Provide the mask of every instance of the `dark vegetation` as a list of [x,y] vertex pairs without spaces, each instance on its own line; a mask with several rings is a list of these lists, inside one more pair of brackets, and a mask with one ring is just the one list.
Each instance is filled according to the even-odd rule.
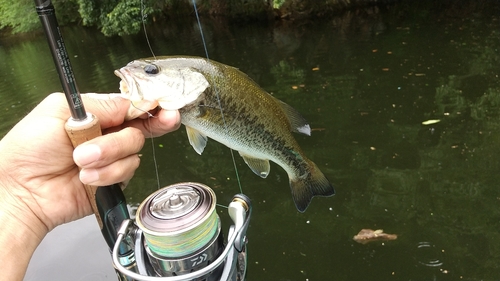
[[[143,23],[149,24],[159,21],[165,21],[172,17],[194,17],[193,0],[165,0],[161,1],[151,0],[53,0],[52,2],[56,10],[59,25],[77,24],[97,28],[106,36],[133,34],[139,32]],[[195,0],[199,14],[204,17],[222,17],[234,22],[285,20],[299,20],[331,16],[346,10],[372,5],[381,5],[397,1],[394,0],[327,0],[323,1],[309,0]],[[41,28],[34,6],[34,1],[30,0],[11,1],[7,0],[0,0],[0,30],[4,34],[32,32]]]

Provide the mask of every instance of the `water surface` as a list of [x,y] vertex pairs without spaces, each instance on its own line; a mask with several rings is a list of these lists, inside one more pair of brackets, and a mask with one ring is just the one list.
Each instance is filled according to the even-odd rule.
[[[499,153],[500,57],[499,11],[496,2],[476,3],[463,1],[459,4],[429,6],[420,4],[361,9],[335,18],[303,23],[285,21],[274,25],[260,24],[231,25],[207,19],[202,22],[210,58],[237,67],[257,81],[261,86],[302,113],[313,129],[312,137],[296,136],[302,148],[335,185],[337,193],[335,197],[314,199],[305,214],[298,213],[292,201],[286,173],[277,165],[272,165],[269,177],[263,180],[254,175],[237,154],[235,158],[243,191],[253,200],[254,212],[249,231],[249,280],[497,280],[500,275]],[[143,148],[141,166],[125,192],[130,203],[138,203],[158,188],[151,146],[155,147],[160,186],[183,181],[203,182],[215,189],[220,204],[227,204],[235,193],[239,192],[230,150],[211,140],[202,156],[197,155],[187,141],[185,130],[181,130],[156,139]],[[61,89],[43,33],[28,36],[0,39],[0,135],[6,134],[7,130],[48,94]],[[112,72],[133,59],[152,56],[144,35],[108,38],[93,30],[77,27],[62,29],[81,92],[117,92],[119,79]],[[190,18],[148,27],[150,41],[155,55],[205,55],[197,25]],[[399,235],[398,240],[361,245],[351,239],[363,228],[379,229]],[[226,227],[229,221],[224,208],[219,210]],[[426,120],[439,120],[438,124],[422,125]]]

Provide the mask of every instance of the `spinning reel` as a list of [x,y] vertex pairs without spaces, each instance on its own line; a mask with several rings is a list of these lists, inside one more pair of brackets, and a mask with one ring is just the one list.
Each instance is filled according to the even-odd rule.
[[190,280],[197,281],[241,281],[245,279],[246,265],[246,232],[249,222],[252,208],[249,198],[242,194],[235,195],[228,207],[228,213],[233,222],[229,229],[227,242],[225,243],[221,228],[221,221],[215,209],[216,203],[215,193],[207,186],[197,183],[188,182],[171,185],[157,191],[144,200],[138,207],[135,220],[124,220],[119,229],[117,239],[112,252],[113,263],[116,270],[123,274],[121,280],[172,281]]

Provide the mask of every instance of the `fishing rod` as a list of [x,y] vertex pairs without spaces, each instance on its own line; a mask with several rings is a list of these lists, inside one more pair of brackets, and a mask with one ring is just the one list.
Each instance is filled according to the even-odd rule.
[[[62,87],[70,110],[71,116],[65,124],[66,131],[72,143],[73,148],[89,140],[102,135],[98,117],[85,111],[84,105],[79,92],[66,48],[57,21],[54,7],[50,0],[35,0],[36,11],[42,24]],[[90,185],[85,185],[85,189],[89,200],[104,238],[108,245],[111,251],[117,239],[117,231],[123,221],[130,218],[127,207],[125,197],[119,184],[99,187]],[[119,250],[119,256],[123,264],[130,268],[135,267],[135,260],[132,249],[126,244],[122,244]],[[119,276],[121,280],[128,280],[127,276]]]

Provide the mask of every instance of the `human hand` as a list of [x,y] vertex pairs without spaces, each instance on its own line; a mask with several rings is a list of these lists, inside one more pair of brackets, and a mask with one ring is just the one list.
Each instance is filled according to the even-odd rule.
[[49,231],[58,225],[86,216],[92,213],[82,181],[87,184],[101,186],[130,180],[140,161],[137,154],[143,145],[145,136],[158,136],[177,129],[180,125],[180,117],[178,112],[161,110],[154,112],[156,118],[147,119],[145,115],[141,118],[125,121],[127,112],[130,106],[130,101],[119,97],[108,99],[94,99],[82,94],[86,110],[98,117],[104,135],[83,143],[74,149],[64,129],[64,125],[70,116],[69,110],[64,95],[57,93],[49,96],[13,128],[0,142],[0,200],[3,216],[11,216],[42,238]]

